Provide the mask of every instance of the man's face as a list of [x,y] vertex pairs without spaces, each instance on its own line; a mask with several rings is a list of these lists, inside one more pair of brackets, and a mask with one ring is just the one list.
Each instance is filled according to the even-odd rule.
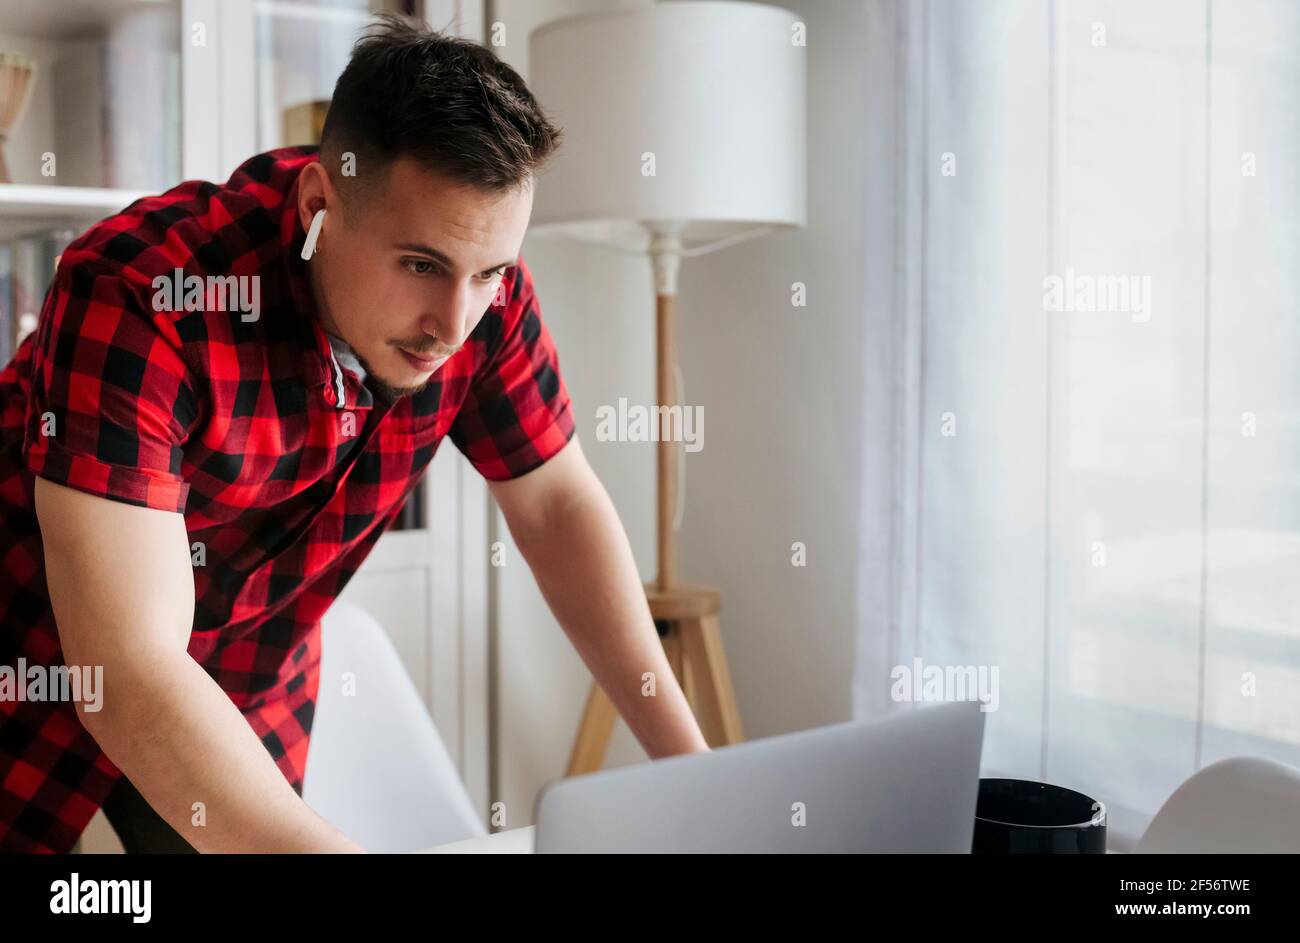
[[348,190],[342,198],[349,201],[345,210],[319,163],[306,168],[299,211],[306,227],[319,204],[328,208],[315,255],[308,265],[325,328],[348,343],[367,371],[370,386],[391,399],[421,391],[447,358],[462,346],[493,301],[505,269],[517,258],[532,209],[532,186],[498,194],[456,183],[407,157],[391,163],[382,181]]

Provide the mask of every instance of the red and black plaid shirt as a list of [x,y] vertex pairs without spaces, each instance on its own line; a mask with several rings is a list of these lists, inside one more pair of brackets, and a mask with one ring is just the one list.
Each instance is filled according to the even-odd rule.
[[[90,229],[64,251],[38,324],[0,376],[0,666],[53,666],[63,661],[43,568],[43,548],[33,501],[33,476],[134,505],[182,513],[195,556],[195,616],[188,650],[238,706],[294,789],[301,792],[319,675],[320,619],[399,511],[446,434],[487,480],[515,478],[546,462],[568,442],[574,429],[571,405],[525,263],[519,258],[475,331],[421,393],[389,404],[337,363],[319,320],[300,251],[304,238],[296,207],[297,180],[315,149],[286,148],[250,158],[225,185],[189,181],[161,195],[142,199]],[[0,699],[0,851],[68,851],[121,775],[79,723],[72,702]],[[179,268],[187,275],[260,275],[261,312],[253,321],[232,310],[155,311],[153,280]]]

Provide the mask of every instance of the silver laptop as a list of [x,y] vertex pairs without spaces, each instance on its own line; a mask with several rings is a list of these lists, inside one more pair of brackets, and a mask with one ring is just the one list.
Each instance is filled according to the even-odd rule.
[[842,723],[720,748],[711,753],[685,755],[549,782],[538,795],[535,811],[537,853],[734,853],[970,852],[973,834],[984,724],[978,701],[911,707],[884,720]]

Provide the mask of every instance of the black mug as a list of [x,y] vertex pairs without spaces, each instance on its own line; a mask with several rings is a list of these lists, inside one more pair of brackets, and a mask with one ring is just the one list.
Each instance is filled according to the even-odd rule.
[[972,853],[1005,854],[1104,854],[1106,843],[1105,805],[1077,791],[1058,786],[1025,780],[986,778],[980,779]]

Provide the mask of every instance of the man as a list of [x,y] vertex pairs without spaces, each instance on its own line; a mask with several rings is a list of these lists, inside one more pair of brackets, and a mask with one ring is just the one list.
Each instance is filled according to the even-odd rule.
[[[300,793],[319,678],[320,619],[399,510],[445,435],[484,477],[557,620],[651,757],[708,750],[658,641],[623,528],[578,446],[569,398],[520,248],[529,219],[536,172],[560,139],[517,74],[480,46],[388,21],[360,41],[335,91],[319,150],[291,147],[252,157],[223,185],[194,181],[134,204],[83,234],[63,255],[38,325],[0,376],[0,661],[27,696],[0,696],[0,851],[68,851],[101,805],[132,850],[361,851],[305,805]],[[47,697],[63,665],[83,683],[80,697]],[[659,679],[657,697],[640,696],[647,670]],[[92,700],[92,667],[102,668],[102,691]]]

